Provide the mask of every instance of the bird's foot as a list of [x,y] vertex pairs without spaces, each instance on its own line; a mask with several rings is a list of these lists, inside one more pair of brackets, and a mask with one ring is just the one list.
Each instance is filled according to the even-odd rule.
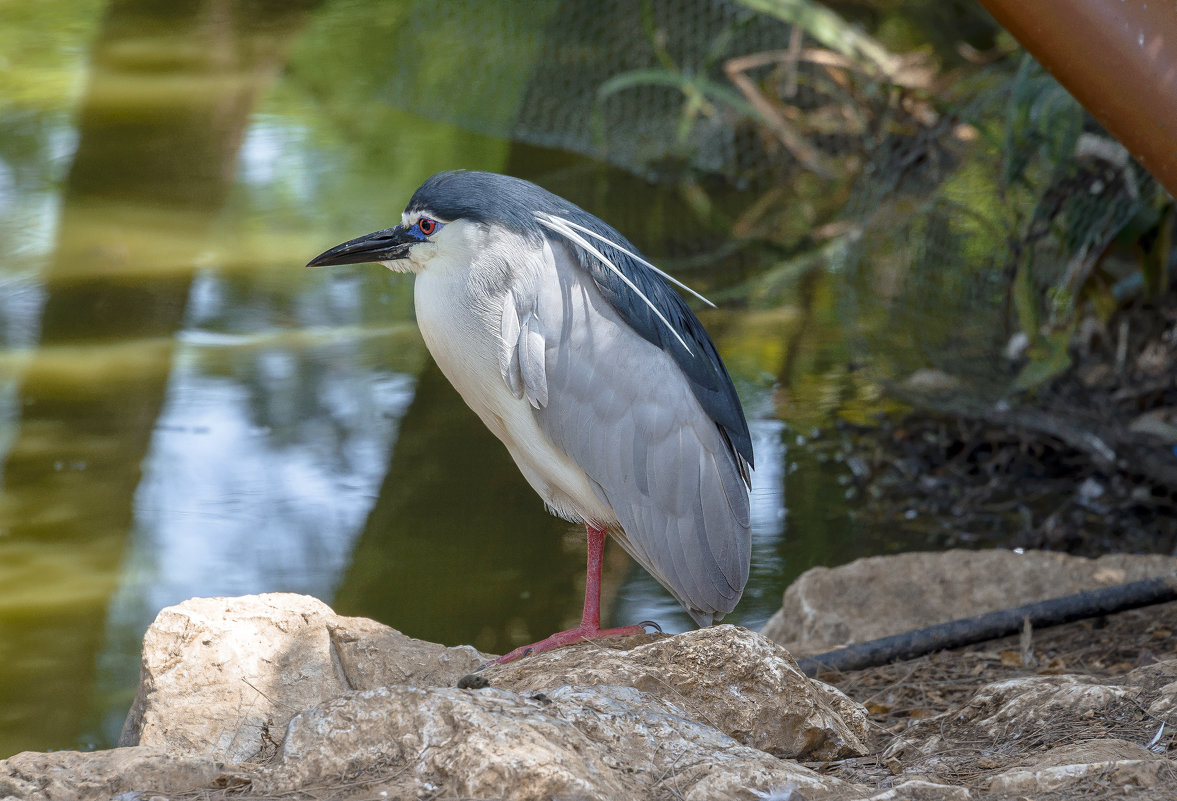
[[489,665],[507,663],[528,655],[550,650],[579,642],[604,638],[627,636],[646,633],[646,626],[651,626],[661,633],[661,628],[650,620],[634,625],[609,629],[603,629],[584,626],[556,633],[534,644],[519,647],[507,654],[487,663]]

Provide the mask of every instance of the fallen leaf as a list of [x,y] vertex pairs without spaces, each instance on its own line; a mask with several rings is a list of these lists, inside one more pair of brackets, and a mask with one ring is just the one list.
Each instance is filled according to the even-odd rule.
[[1053,657],[1038,673],[1041,675],[1059,675],[1066,672],[1066,663],[1059,657]]

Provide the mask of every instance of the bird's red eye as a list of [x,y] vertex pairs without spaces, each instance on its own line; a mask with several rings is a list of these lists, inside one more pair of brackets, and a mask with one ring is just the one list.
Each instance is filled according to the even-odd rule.
[[427,236],[433,234],[437,228],[437,223],[432,219],[421,217],[418,222],[418,227],[423,234]]

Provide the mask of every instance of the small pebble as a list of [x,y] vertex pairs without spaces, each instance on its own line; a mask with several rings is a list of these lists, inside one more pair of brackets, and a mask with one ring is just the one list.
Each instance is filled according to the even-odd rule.
[[475,674],[468,674],[459,679],[456,686],[460,689],[471,689],[475,690],[489,687],[490,683],[486,677]]

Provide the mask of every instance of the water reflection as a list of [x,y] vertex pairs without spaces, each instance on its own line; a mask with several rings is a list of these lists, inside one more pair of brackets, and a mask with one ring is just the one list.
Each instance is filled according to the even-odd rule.
[[[187,327],[181,332],[162,411],[156,424],[134,500],[134,519],[106,625],[106,644],[100,659],[98,731],[86,734],[94,743],[116,740],[137,675],[137,641],[159,610],[190,597],[280,591],[305,593],[329,600],[334,594],[385,471],[398,426],[415,392],[412,374],[389,372],[379,353],[394,337],[318,337],[295,349],[274,331],[232,335]],[[200,275],[195,284],[188,319],[205,324],[232,308],[214,275]],[[425,357],[420,345],[415,360]]]
[[[233,185],[233,163],[253,105],[274,77],[283,39],[292,36],[303,17],[299,3],[284,3],[270,9],[265,36],[247,33],[246,19],[234,11],[214,15],[211,3],[165,6],[145,0],[110,5],[91,41],[88,69],[67,136],[62,134],[56,98],[29,116],[13,98],[5,98],[6,119],[34,118],[38,146],[22,149],[5,126],[2,150],[10,177],[28,181],[31,198],[53,192],[52,243],[37,262],[7,260],[22,247],[37,248],[8,218],[3,225],[4,285],[35,279],[39,289],[16,322],[3,326],[16,343],[36,337],[38,348],[23,359],[6,358],[5,384],[13,388],[0,506],[0,640],[13,651],[0,670],[0,752],[74,744],[91,695],[108,600],[117,583],[120,558],[134,516],[133,499],[153,425],[161,409],[177,331],[186,308],[190,278],[202,252],[214,245],[216,218]],[[45,180],[44,171],[74,143],[68,169],[60,186]],[[34,201],[11,204],[18,220],[42,204]],[[45,88],[31,83],[25,103]],[[47,21],[32,16],[29,34]]]
[[[0,758],[19,750],[111,744],[133,693],[141,634],[160,608],[190,596],[283,590],[315,594],[345,613],[375,617],[416,636],[500,652],[568,626],[579,618],[584,566],[584,532],[548,515],[507,455],[429,361],[412,321],[411,282],[371,267],[316,274],[301,269],[307,257],[336,242],[391,223],[414,186],[434,170],[459,166],[510,172],[542,183],[620,224],[648,254],[675,270],[674,255],[695,256],[699,287],[729,287],[763,266],[754,252],[733,263],[703,259],[726,234],[702,224],[685,196],[569,155],[530,148],[407,114],[371,98],[401,57],[381,38],[405,7],[335,2],[310,15],[297,3],[168,5],[129,0],[97,12],[90,66],[72,114],[55,108],[22,132],[0,124],[0,644]],[[776,416],[771,375],[803,395],[823,393],[825,363],[806,365],[801,345],[788,349],[792,367],[781,367],[781,342],[797,340],[783,323],[718,311],[707,318],[748,405],[758,468],[753,478],[753,579],[733,619],[755,625],[770,615],[789,576],[819,560],[844,561],[853,534],[837,516],[844,505],[826,464],[789,474],[791,433]],[[614,622],[657,619],[672,631],[690,625],[676,603],[617,548],[608,549],[604,595]],[[506,95],[524,98],[534,66],[523,51],[502,69],[517,82]],[[381,46],[373,63],[351,41],[357,34]],[[452,67],[451,50],[435,47],[433,58]]]
[[[251,393],[253,381],[209,375],[201,369],[199,354],[180,353],[135,496],[135,520],[127,550],[145,606],[152,611],[196,595],[227,595],[279,590],[330,597],[339,581],[355,537],[372,504],[395,439],[396,428],[413,396],[413,376],[352,369],[357,363],[338,347],[322,347],[299,355],[324,368],[312,381],[318,403],[309,408],[281,402],[290,386]],[[247,356],[237,368],[263,385],[305,383],[308,374],[295,372],[291,353],[267,349]],[[258,421],[256,411],[283,406],[299,414],[270,422]]]

